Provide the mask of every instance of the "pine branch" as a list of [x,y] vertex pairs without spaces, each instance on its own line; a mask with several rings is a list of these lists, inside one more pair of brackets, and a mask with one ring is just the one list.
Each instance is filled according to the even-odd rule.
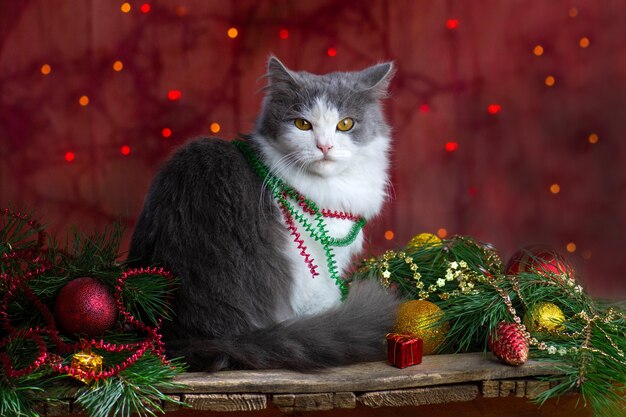
[[123,290],[123,297],[126,303],[126,308],[133,314],[143,322],[155,324],[161,318],[166,320],[170,320],[173,313],[170,301],[170,295],[178,283],[175,281],[171,281],[159,275],[149,274],[143,274],[128,279]]
[[53,402],[60,398],[67,389],[60,386],[60,382],[66,377],[51,375],[48,370],[43,369],[21,378],[8,380],[4,375],[0,374],[0,416],[15,416],[38,417],[39,415],[36,410],[35,406],[45,402]]
[[164,394],[160,390],[179,386],[171,382],[174,376],[184,371],[184,366],[178,363],[165,367],[155,355],[147,355],[123,372],[119,376],[96,382],[89,386],[81,388],[77,394],[77,402],[93,417],[107,417],[112,416],[129,417],[135,413],[140,416],[155,416],[155,412],[163,413],[162,402],[171,402],[184,405]]

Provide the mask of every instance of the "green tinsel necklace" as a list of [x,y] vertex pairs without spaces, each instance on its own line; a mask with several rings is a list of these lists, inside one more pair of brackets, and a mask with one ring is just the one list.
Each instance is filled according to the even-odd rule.
[[[340,277],[337,267],[333,247],[344,247],[353,243],[366,222],[365,218],[347,213],[318,208],[316,204],[285,183],[279,178],[272,174],[269,170],[257,157],[255,153],[246,142],[234,141],[233,143],[244,155],[255,172],[267,185],[282,211],[288,228],[301,251],[300,253],[308,267],[313,278],[319,275],[317,271],[318,266],[310,256],[294,220],[298,222],[310,238],[320,243],[325,253],[330,278],[334,280],[340,290],[342,302],[346,298],[348,291],[347,282]],[[330,237],[325,219],[326,217],[354,221],[353,225],[344,238],[338,238]],[[312,220],[308,219],[304,213],[310,214]],[[296,209],[296,205],[301,208],[302,212]]]

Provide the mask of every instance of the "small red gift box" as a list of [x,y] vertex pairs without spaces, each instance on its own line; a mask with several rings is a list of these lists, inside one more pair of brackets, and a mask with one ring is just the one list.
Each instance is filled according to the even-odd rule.
[[422,355],[423,343],[422,339],[418,338],[414,335],[410,333],[389,333],[387,336],[387,345],[388,359],[389,363],[401,369],[410,366],[422,363]]

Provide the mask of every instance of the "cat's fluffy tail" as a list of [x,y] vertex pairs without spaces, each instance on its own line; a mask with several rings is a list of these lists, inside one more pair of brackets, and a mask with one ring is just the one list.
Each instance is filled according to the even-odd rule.
[[346,301],[339,305],[322,313],[283,322],[270,327],[245,334],[223,339],[191,339],[170,341],[167,345],[170,356],[184,356],[190,367],[195,370],[217,370],[229,367],[258,369],[275,368],[286,368],[303,371],[366,361],[382,360],[385,356],[385,335],[393,326],[399,301],[397,297],[388,293],[374,281],[360,281],[352,285]]

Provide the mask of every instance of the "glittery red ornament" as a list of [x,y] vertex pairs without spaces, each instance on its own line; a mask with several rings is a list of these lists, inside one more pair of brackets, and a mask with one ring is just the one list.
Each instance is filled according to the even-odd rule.
[[510,259],[507,265],[506,271],[507,275],[516,275],[521,272],[528,272],[537,273],[546,276],[556,277],[561,283],[574,277],[574,271],[572,266],[565,260],[563,256],[551,248],[539,245],[535,245],[518,250]]
[[527,361],[529,350],[529,344],[527,339],[524,335],[519,325],[514,323],[501,322],[496,328],[494,334],[489,337],[488,344],[490,351],[499,359],[505,363],[517,366],[522,365]]
[[64,286],[57,296],[55,304],[55,319],[59,327],[64,333],[82,335],[89,337],[99,336],[114,325],[117,319],[118,311],[115,299],[106,286],[94,278],[84,277],[74,279]]

